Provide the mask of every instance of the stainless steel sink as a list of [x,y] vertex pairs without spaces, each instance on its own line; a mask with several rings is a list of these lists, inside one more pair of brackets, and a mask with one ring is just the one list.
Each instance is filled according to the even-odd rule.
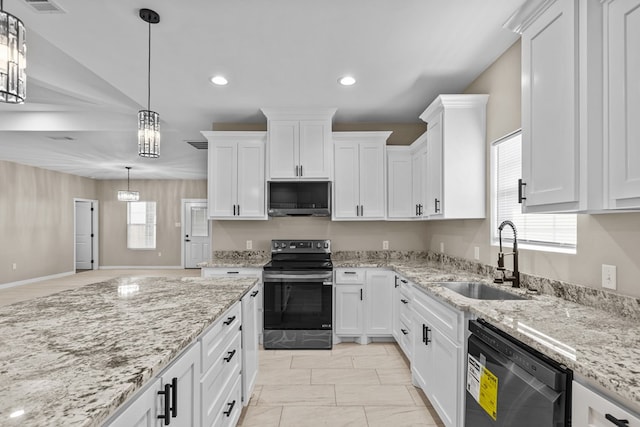
[[528,298],[506,291],[502,290],[480,282],[438,282],[437,285],[447,288],[459,294],[469,298],[481,300],[525,300]]

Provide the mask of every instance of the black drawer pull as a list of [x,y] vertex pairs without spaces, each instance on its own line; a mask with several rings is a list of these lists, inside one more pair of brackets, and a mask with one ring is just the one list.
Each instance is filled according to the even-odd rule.
[[227,274],[239,274],[239,271],[227,271]]
[[605,414],[605,418],[609,421],[615,425],[619,427],[628,427],[629,423],[629,421],[625,419],[619,419],[610,414]]
[[232,400],[234,401],[230,403],[227,403],[228,407],[228,410],[223,412],[227,417],[230,417],[234,407],[236,403],[236,400]]
[[230,362],[234,356],[236,352],[235,348],[233,351],[227,352],[228,356],[223,358],[226,362]]
[[350,275],[354,275],[358,273],[354,271],[345,271],[344,274]]
[[259,291],[257,290],[251,293],[251,297],[256,297],[258,295]]
[[401,299],[401,302],[404,304],[408,304],[409,302],[409,301],[405,299]]
[[407,280],[403,279],[401,279],[401,282],[405,284],[409,283],[408,282]]
[[226,321],[223,322],[224,325],[230,325],[236,318],[235,314],[234,316],[228,317]]
[[404,335],[408,335],[409,332],[407,330],[403,329],[401,329],[401,331]]
[[157,416],[158,419],[164,420],[164,425],[170,425],[170,402],[169,398],[171,391],[172,384],[165,384],[164,388],[165,389],[157,392],[158,395],[163,395],[164,397],[163,414]]

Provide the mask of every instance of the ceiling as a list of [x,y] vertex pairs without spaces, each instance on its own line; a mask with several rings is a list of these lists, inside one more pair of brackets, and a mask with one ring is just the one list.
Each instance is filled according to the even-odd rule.
[[[4,0],[4,10],[19,17],[27,26],[27,102],[22,105],[0,104],[0,159],[98,179],[123,179],[126,175],[124,166],[132,166],[131,179],[206,179],[206,150],[198,150],[185,142],[205,140],[199,131],[211,129],[213,123],[265,123],[260,107],[337,107],[334,122],[418,122],[418,116],[439,93],[459,93],[516,40],[517,35],[501,27],[523,0],[314,0],[53,0],[64,13],[39,13],[24,0]],[[160,14],[161,22],[151,27],[151,109],[160,113],[162,137],[161,155],[158,160],[137,157],[136,126],[137,110],[146,109],[148,25],[138,17],[139,8],[151,8]],[[340,86],[336,79],[348,73],[356,77],[358,83],[349,87]],[[216,87],[208,79],[215,74],[225,74],[230,84]]]

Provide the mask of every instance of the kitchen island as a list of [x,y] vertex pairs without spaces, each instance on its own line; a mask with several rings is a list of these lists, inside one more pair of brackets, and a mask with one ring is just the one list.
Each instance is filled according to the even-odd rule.
[[0,426],[99,426],[121,405],[164,368],[230,307],[242,298],[255,282],[254,278],[162,278],[137,277],[114,279],[18,303],[0,308]]

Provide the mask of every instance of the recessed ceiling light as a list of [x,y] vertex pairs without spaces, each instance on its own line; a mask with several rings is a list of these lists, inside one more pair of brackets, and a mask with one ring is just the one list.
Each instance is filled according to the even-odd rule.
[[356,79],[354,77],[350,76],[344,76],[340,78],[339,77],[338,81],[341,85],[346,86],[350,86],[356,83]]
[[210,79],[212,83],[216,85],[223,86],[228,84],[228,80],[223,76],[219,75],[215,75],[217,76],[214,76]]

